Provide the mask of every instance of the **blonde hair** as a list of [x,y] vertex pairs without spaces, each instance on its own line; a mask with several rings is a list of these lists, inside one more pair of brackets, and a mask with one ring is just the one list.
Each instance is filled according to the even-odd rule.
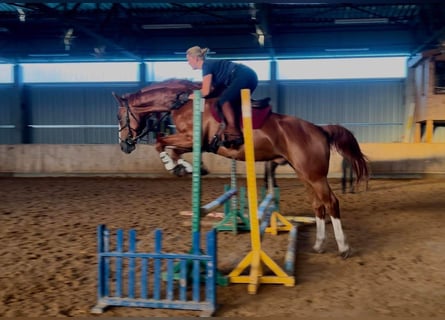
[[198,57],[203,59],[203,61],[206,57],[207,53],[209,50],[208,48],[202,48],[198,46],[193,46],[186,51],[186,55],[189,55],[193,57]]

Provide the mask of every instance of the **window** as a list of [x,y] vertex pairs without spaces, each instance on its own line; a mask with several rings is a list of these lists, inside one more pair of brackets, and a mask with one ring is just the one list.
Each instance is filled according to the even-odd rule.
[[[151,62],[147,63],[147,80],[160,81],[172,78],[188,79],[194,81],[202,81],[202,70],[193,70],[186,61],[169,61],[165,62]],[[245,64],[255,70],[258,76],[259,80],[270,80],[270,61],[264,60],[238,60],[233,62]]]
[[269,60],[241,60],[239,61],[235,61],[246,65],[250,67],[257,73],[259,81],[264,80],[262,81],[270,80],[270,67],[271,61]]
[[0,64],[0,83],[12,83],[14,82],[13,73],[13,65],[9,64]]
[[278,74],[277,79],[284,80],[322,79],[350,79],[389,78],[405,78],[407,72],[406,57],[377,57],[375,58],[354,58],[310,59],[288,60],[278,60],[277,64]]
[[172,78],[187,79],[193,81],[202,81],[202,74],[201,70],[193,70],[190,66],[186,61],[166,61],[161,62],[147,62],[147,80],[152,81],[161,81],[166,80]]
[[25,83],[33,83],[88,82],[135,82],[139,80],[139,64],[135,62],[130,63],[122,62],[103,62],[101,63],[27,63],[23,64],[23,78]]

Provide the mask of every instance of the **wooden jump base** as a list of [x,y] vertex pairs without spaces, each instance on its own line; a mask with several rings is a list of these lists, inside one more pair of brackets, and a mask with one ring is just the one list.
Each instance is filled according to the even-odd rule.
[[[216,234],[214,230],[207,232],[207,255],[202,254],[200,250],[186,254],[179,254],[163,253],[162,248],[162,233],[160,229],[155,230],[155,248],[153,252],[137,252],[136,231],[132,229],[128,233],[128,248],[124,252],[124,233],[121,228],[116,231],[115,250],[110,249],[110,231],[103,225],[99,225],[98,230],[98,297],[97,304],[92,308],[91,313],[96,314],[103,313],[107,307],[142,307],[164,309],[201,310],[205,316],[212,315],[216,309],[216,274],[217,260]],[[200,233],[196,231],[193,235],[194,248],[199,248],[200,238]],[[175,262],[179,267],[179,276],[175,276]],[[201,269],[205,264],[205,272]],[[201,281],[204,274],[205,282]]]

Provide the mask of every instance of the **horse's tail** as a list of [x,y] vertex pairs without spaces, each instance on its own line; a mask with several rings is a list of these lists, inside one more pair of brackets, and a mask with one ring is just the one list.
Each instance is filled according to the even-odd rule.
[[351,164],[356,176],[356,183],[358,184],[365,179],[366,185],[369,179],[369,174],[368,159],[362,152],[358,142],[351,131],[344,127],[339,125],[325,125],[321,126],[322,130],[328,135],[330,145],[334,147],[339,153],[343,157]]

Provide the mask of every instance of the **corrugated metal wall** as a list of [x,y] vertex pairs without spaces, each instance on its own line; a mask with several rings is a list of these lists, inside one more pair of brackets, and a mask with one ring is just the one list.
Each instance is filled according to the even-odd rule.
[[353,131],[359,142],[389,142],[400,141],[403,134],[405,109],[405,85],[403,80],[356,80],[352,81],[306,81],[284,82],[280,84],[279,89],[280,104],[278,112],[296,116],[317,124],[341,124]]
[[117,143],[118,129],[116,116],[117,112],[117,103],[112,96],[111,92],[123,93],[137,91],[137,85],[95,85],[90,84],[82,86],[74,85],[34,85],[26,87],[30,101],[31,115],[30,120],[32,143],[51,143],[64,144]]
[[[262,82],[252,96],[256,98],[272,97],[272,102],[275,111],[299,117],[317,124],[337,123],[342,124],[353,131],[360,142],[387,142],[400,141],[403,132],[405,87],[403,80],[355,81],[305,81],[279,82],[278,89],[274,91],[268,83]],[[113,90],[119,94],[138,90],[138,84],[92,84],[53,84],[49,85],[35,84],[25,86],[26,104],[30,111],[29,123],[31,143],[81,144],[86,143],[117,143],[117,105],[111,94]],[[1,86],[0,91],[2,98],[0,104],[0,125],[20,125],[19,115],[15,113],[20,106],[17,92],[9,86]],[[0,128],[0,144],[21,143],[17,129]]]
[[18,125],[20,121],[18,118],[20,114],[19,109],[20,109],[19,96],[18,92],[15,86],[7,84],[9,85],[0,85],[0,144],[16,144],[21,142],[21,138]]

